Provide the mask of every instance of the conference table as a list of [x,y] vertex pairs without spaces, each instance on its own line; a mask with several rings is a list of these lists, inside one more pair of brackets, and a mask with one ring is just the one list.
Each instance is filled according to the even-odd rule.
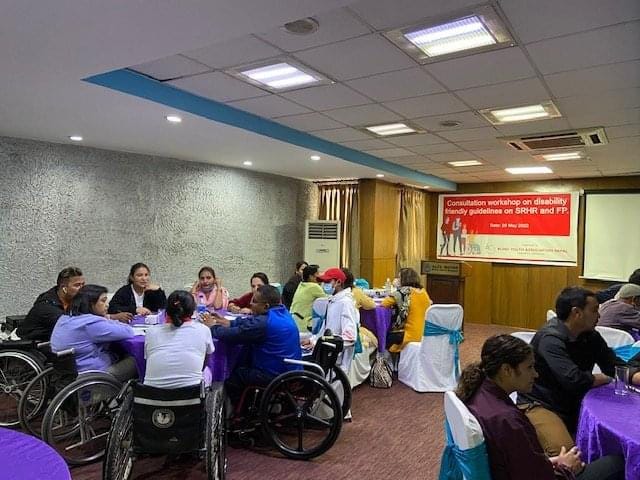
[[589,462],[606,455],[623,455],[625,459],[626,480],[640,480],[640,394],[632,392],[625,396],[615,395],[613,383],[592,389],[587,393],[582,402],[581,410],[576,439],[576,443],[583,455],[583,460]]
[[378,304],[374,310],[370,310],[360,309],[360,319],[361,325],[371,331],[376,337],[378,341],[378,351],[382,352],[386,351],[386,337],[391,325],[392,309],[380,306]]
[[38,438],[10,429],[0,428],[0,444],[2,451],[0,455],[0,480],[33,480],[37,479],[58,480],[71,480],[71,475],[68,467],[63,458],[52,448]]

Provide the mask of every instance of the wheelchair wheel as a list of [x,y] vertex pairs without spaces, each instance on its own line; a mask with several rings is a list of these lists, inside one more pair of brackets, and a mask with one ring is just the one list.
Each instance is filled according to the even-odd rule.
[[207,416],[206,427],[206,468],[208,480],[224,480],[226,471],[226,416],[225,399],[223,387],[221,386],[207,393],[206,403]]
[[45,414],[42,426],[43,439],[57,451],[69,465],[82,465],[101,458],[104,454],[106,439],[110,429],[114,412],[113,400],[119,392],[121,385],[114,377],[106,374],[86,374],[64,388],[54,397]]
[[105,456],[103,464],[103,480],[127,480],[131,473],[133,466],[132,444],[133,442],[133,417],[132,413],[133,399],[133,392],[130,388],[126,393],[118,411],[115,416],[107,440]]
[[50,376],[54,371],[53,367],[50,367],[39,373],[26,387],[20,399],[18,406],[18,415],[20,422],[21,428],[30,434],[39,438],[41,437],[41,431],[42,421],[47,401],[50,397],[52,393],[51,389]]
[[336,382],[340,384],[342,391],[342,398],[338,397],[342,402],[342,408],[343,418],[346,417],[351,407],[352,401],[352,394],[351,385],[347,375],[344,372],[339,366],[333,366],[331,370],[327,373],[326,378],[327,382],[334,387],[335,391]]
[[268,386],[263,396],[260,408],[260,419],[264,435],[273,443],[278,450],[286,456],[294,459],[307,460],[325,453],[336,442],[342,426],[342,407],[334,390],[323,377],[309,371],[291,371],[276,377]]
[[25,351],[17,350],[2,350],[0,353],[0,427],[9,427],[19,425],[18,406],[21,397],[29,382],[43,370],[42,364],[38,358]]

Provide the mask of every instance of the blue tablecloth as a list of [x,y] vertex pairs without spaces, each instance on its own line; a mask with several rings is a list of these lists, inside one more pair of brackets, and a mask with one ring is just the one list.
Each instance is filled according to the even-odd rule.
[[71,480],[70,472],[64,460],[57,452],[44,442],[34,437],[12,430],[0,428],[0,446],[2,450],[0,454],[0,480],[34,480],[38,479],[55,480]]

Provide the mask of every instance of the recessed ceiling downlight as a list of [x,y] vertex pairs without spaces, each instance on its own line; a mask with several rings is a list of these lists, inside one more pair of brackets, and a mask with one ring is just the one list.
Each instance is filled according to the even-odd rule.
[[83,141],[83,137],[78,135],[72,135],[68,137],[71,141],[78,142],[79,142]]
[[286,23],[282,28],[288,33],[296,35],[308,35],[313,33],[318,30],[319,24],[314,18],[309,17],[302,19]]

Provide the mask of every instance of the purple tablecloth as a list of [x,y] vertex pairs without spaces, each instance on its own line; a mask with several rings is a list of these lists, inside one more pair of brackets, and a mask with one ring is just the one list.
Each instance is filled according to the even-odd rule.
[[609,384],[589,391],[582,402],[581,412],[576,440],[577,445],[583,453],[583,460],[589,462],[607,454],[624,455],[626,468],[626,480],[640,480],[640,395],[632,392],[625,396],[618,396],[614,394],[614,384]]
[[361,325],[373,332],[378,340],[378,351],[383,352],[386,350],[386,337],[391,324],[391,309],[380,306],[376,306],[375,310],[360,310],[360,317]]
[[2,451],[0,455],[0,480],[33,480],[37,479],[58,480],[71,480],[70,472],[63,458],[47,444],[37,438],[12,430],[0,428],[0,444]]
[[[206,357],[205,364],[211,371],[212,381],[217,382],[226,380],[230,375],[239,357],[243,347],[240,345],[228,345],[213,338],[215,348],[214,353]],[[134,358],[140,379],[144,379],[146,367],[146,362],[144,356],[144,341],[145,337],[141,335],[117,342],[120,347],[128,354]]]

